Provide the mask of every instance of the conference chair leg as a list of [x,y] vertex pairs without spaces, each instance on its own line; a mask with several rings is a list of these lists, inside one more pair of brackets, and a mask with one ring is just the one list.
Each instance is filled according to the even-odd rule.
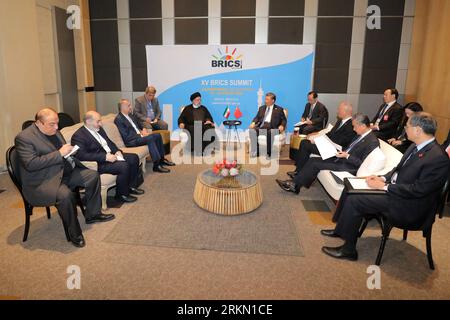
[[46,207],[47,217],[49,219],[51,219],[51,214],[50,207]]
[[368,224],[368,219],[364,219],[359,231],[358,238],[362,238],[361,237],[365,230]]
[[375,264],[378,266],[381,264],[382,257],[384,252],[385,246],[390,234],[391,229],[390,227],[386,227],[384,228],[383,229],[383,233],[381,242],[378,254],[376,260]]
[[435,270],[432,254],[431,241],[431,229],[428,233],[427,231],[426,239],[426,243],[427,255],[429,266],[431,270]]
[[23,242],[25,242],[27,241],[30,225],[30,214],[26,212],[25,226],[24,229]]
[[408,230],[403,230],[403,240],[406,241],[407,239],[408,234]]

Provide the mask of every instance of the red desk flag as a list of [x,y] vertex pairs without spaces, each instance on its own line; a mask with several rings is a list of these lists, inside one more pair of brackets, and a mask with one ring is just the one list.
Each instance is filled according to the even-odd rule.
[[237,106],[234,112],[234,115],[236,119],[239,119],[243,115],[238,106]]

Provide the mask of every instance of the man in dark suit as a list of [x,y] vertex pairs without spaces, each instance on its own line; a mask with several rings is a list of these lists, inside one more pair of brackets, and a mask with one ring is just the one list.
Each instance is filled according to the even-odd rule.
[[450,158],[450,129],[446,140],[442,145],[443,148]]
[[55,205],[62,220],[67,229],[70,240],[76,247],[85,247],[85,241],[77,218],[75,189],[80,187],[85,189],[86,208],[85,219],[88,224],[112,220],[115,216],[111,214],[103,214],[101,210],[100,179],[98,173],[83,166],[80,161],[70,155],[74,147],[66,143],[58,128],[58,115],[53,109],[45,108],[36,113],[36,122],[17,135],[15,139],[15,144],[20,164],[20,174],[24,197],[33,206],[48,206]]
[[308,102],[305,107],[301,120],[304,124],[299,127],[299,134],[309,134],[320,131],[325,127],[328,116],[328,111],[326,107],[322,103],[318,101],[318,92],[312,91],[307,94]]
[[438,125],[429,113],[415,113],[409,120],[406,127],[408,137],[413,143],[405,153],[397,166],[390,172],[383,176],[373,176],[366,178],[367,184],[372,188],[385,191],[385,194],[348,194],[344,192],[339,202],[340,208],[333,219],[338,221],[334,230],[321,230],[322,235],[332,237],[339,237],[345,240],[344,245],[337,247],[323,247],[322,251],[329,256],[341,259],[356,260],[358,256],[356,245],[360,226],[364,217],[368,215],[377,215],[386,217],[396,224],[411,228],[419,228],[424,224],[431,214],[435,215],[436,200],[440,189],[447,179],[449,170],[450,161],[436,141],[434,136]]
[[167,173],[171,171],[163,166],[172,166],[176,164],[164,158],[165,153],[162,138],[160,134],[150,134],[149,131],[141,126],[136,118],[132,113],[132,107],[130,102],[126,99],[122,99],[118,104],[119,112],[114,120],[124,142],[127,147],[134,147],[147,145],[153,164],[153,172]]
[[[215,141],[215,126],[213,118],[206,106],[201,104],[201,95],[198,91],[190,95],[191,104],[186,106],[185,106],[178,119],[179,128],[188,132],[189,136],[188,144],[190,145],[191,152],[195,152],[197,154],[202,154],[209,145],[213,145]],[[211,139],[206,138],[205,133],[207,135],[211,135]]]
[[404,108],[404,115],[402,120],[396,131],[394,138],[388,139],[387,142],[391,145],[398,150],[403,153],[407,150],[412,143],[407,136],[405,127],[407,123],[409,118],[416,112],[422,112],[423,110],[422,106],[416,102],[409,102]]
[[384,99],[384,103],[379,109],[371,123],[371,128],[377,136],[379,138],[386,141],[389,139],[394,138],[397,129],[404,115],[402,107],[397,101],[399,94],[397,90],[389,88],[385,90],[383,98]]
[[134,113],[138,119],[141,126],[148,129],[159,130],[168,130],[168,125],[165,121],[161,120],[161,115],[162,115],[158,99],[155,97],[156,93],[156,87],[150,86],[145,89],[145,94],[135,99]]
[[250,126],[250,132],[251,154],[252,157],[259,156],[260,150],[259,151],[258,139],[259,135],[264,135],[267,140],[267,156],[271,158],[272,144],[272,138],[277,132],[281,133],[285,130],[287,121],[283,108],[275,104],[276,100],[276,95],[270,92],[265,95],[265,105],[260,107],[259,108],[257,113]]
[[310,158],[305,165],[297,174],[293,180],[282,181],[277,179],[276,181],[283,190],[299,194],[301,187],[309,188],[317,177],[318,173],[322,170],[345,171],[355,174],[362,163],[369,154],[377,147],[379,147],[379,140],[373,133],[369,127],[370,121],[366,115],[356,114],[352,119],[353,128],[357,135],[353,141],[344,152],[338,152],[335,157],[325,160],[318,158]]
[[[356,134],[353,129],[352,120],[352,105],[347,102],[342,102],[339,106],[337,112],[337,121],[331,130],[326,134],[330,139],[330,140],[339,145],[344,149],[347,148],[354,138]],[[301,141],[299,151],[295,159],[296,163],[296,170],[287,173],[293,180],[295,176],[307,162],[312,154],[318,155],[319,153],[318,149],[314,142],[314,138],[318,134],[310,134],[307,139]]]
[[71,144],[80,146],[75,157],[82,161],[97,161],[99,174],[107,173],[112,174],[117,176],[116,185],[116,199],[125,202],[134,202],[138,198],[129,194],[139,195],[144,194],[144,190],[138,189],[139,157],[133,153],[123,153],[116,145],[113,141],[111,141],[102,127],[101,119],[101,115],[95,111],[88,111],[83,118],[84,126],[80,127],[73,135],[71,139]]

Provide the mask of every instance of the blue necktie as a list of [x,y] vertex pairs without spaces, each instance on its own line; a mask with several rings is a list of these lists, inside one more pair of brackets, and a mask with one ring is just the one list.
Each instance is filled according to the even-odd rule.
[[155,116],[152,106],[151,102],[149,100],[147,103],[147,114],[149,119],[150,117],[150,120],[154,120]]
[[345,151],[348,152],[346,153],[350,152],[353,147],[358,143],[359,143],[362,138],[362,136],[360,136],[356,138],[356,141],[355,139]]

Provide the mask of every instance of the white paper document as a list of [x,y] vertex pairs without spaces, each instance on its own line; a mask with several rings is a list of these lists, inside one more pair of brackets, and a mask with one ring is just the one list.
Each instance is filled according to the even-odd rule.
[[297,123],[293,126],[295,127],[298,127],[303,125],[307,122],[303,121],[301,121]]
[[348,179],[353,189],[358,190],[370,190],[374,188],[369,187],[369,186],[366,181],[366,179],[360,178],[353,178]]
[[314,138],[314,142],[317,147],[322,158],[324,160],[331,158],[335,156],[336,156],[337,151],[341,151],[342,147],[334,143],[325,135],[321,135],[321,136]]
[[79,148],[79,146],[77,145],[75,145],[70,153],[64,156],[65,160],[66,159],[68,158],[77,152]]

